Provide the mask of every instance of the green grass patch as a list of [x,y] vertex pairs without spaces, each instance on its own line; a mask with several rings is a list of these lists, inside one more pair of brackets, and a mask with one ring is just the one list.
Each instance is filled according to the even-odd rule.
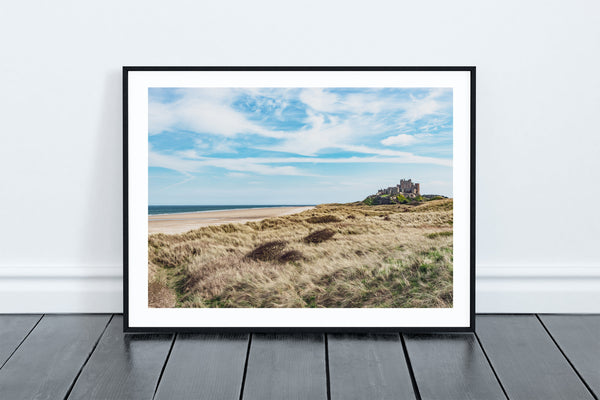
[[435,239],[441,237],[446,237],[453,236],[453,231],[441,231],[443,232],[438,232],[427,234],[426,237],[431,239]]

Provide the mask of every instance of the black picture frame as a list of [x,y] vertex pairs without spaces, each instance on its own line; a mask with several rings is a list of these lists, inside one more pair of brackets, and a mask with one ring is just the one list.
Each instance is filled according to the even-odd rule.
[[[358,333],[377,332],[436,333],[451,332],[473,332],[475,328],[475,261],[476,237],[475,233],[476,197],[475,167],[476,163],[476,66],[471,66],[124,66],[122,70],[123,138],[122,144],[123,150],[123,306],[123,330],[127,333],[172,333],[176,332],[187,333],[341,333],[354,332]],[[470,229],[469,260],[469,317],[470,323],[468,327],[350,327],[189,327],[177,327],[131,326],[129,312],[129,222],[129,107],[129,73],[137,71],[298,71],[458,71],[468,72],[470,77],[469,121],[470,125],[470,164],[469,168],[470,206],[469,225]]]

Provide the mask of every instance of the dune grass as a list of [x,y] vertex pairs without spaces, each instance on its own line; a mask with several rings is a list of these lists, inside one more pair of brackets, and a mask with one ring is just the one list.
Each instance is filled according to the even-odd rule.
[[149,307],[417,307],[452,307],[452,199],[442,199],[415,205],[402,204],[370,206],[359,203],[322,205],[302,213],[254,222],[206,227],[176,235],[158,234],[149,235]]

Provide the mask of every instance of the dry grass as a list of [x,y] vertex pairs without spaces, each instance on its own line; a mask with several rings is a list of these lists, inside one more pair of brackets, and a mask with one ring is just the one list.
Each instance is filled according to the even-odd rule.
[[[151,284],[148,303],[153,307],[208,307],[452,307],[452,199],[432,201],[421,205],[391,205],[367,206],[359,203],[322,205],[302,213],[254,222],[206,227],[178,235],[153,234],[149,236],[149,277]],[[315,224],[326,223],[328,228],[315,230]]]
[[341,220],[340,218],[335,215],[329,214],[325,214],[323,215],[313,216],[307,219],[306,221],[310,223],[316,224],[317,223],[323,223],[340,222]]
[[162,308],[168,308],[175,307],[176,303],[176,297],[175,292],[168,287],[165,283],[157,281],[150,281],[148,288],[148,303],[149,307]]

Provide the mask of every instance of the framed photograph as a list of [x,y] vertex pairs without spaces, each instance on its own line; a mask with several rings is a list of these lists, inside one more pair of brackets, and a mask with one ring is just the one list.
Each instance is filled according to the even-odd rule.
[[475,198],[475,67],[123,67],[124,178],[124,331],[211,331],[262,332],[285,331],[470,331],[474,329]]

